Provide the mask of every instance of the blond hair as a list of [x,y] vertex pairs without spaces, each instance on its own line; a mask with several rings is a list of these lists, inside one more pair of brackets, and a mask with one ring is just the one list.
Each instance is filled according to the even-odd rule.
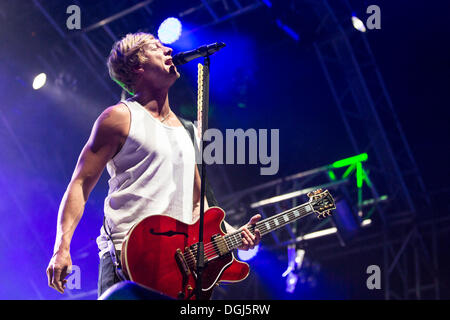
[[137,68],[146,61],[144,50],[145,46],[154,44],[157,39],[152,34],[140,32],[138,33],[128,34],[120,40],[114,43],[107,61],[108,70],[111,78],[130,94],[133,95],[135,90],[135,85],[137,78],[135,70]]

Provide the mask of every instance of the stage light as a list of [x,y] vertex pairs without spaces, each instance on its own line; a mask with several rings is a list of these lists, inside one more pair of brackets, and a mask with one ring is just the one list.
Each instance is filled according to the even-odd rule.
[[363,153],[358,155],[347,158],[341,160],[335,161],[332,165],[332,167],[337,168],[339,168],[352,165],[353,164],[355,164],[359,162],[364,162],[368,160],[368,156],[367,153]]
[[161,42],[165,44],[170,44],[174,42],[179,39],[180,36],[182,31],[182,26],[180,21],[176,18],[170,17],[163,21],[160,26],[158,30],[158,37]]
[[288,254],[288,266],[284,273],[283,272],[282,277],[286,277],[287,276],[294,271],[295,271],[296,257],[295,244],[291,244],[287,246]]
[[41,88],[45,85],[47,76],[46,75],[45,73],[41,73],[35,77],[32,85],[34,90],[37,90]]
[[336,233],[337,232],[337,228],[333,227],[333,228],[324,229],[319,231],[314,232],[307,234],[300,238],[303,240],[307,240],[324,236]]
[[286,282],[286,292],[291,293],[293,293],[295,290],[298,280],[298,275],[292,272],[290,272],[287,277]]
[[287,246],[288,252],[288,267],[282,275],[282,277],[286,277],[286,292],[293,293],[296,287],[299,277],[299,275],[302,280],[301,274],[302,276],[301,270],[304,259],[305,253],[305,249],[295,249],[295,243]]
[[303,249],[297,249],[296,251],[296,255],[295,259],[296,267],[298,270],[302,267],[303,261],[305,254],[305,250]]
[[361,32],[366,32],[366,29],[364,24],[359,18],[354,15],[353,15],[351,19],[352,21],[353,27],[357,30]]
[[259,244],[252,249],[250,249],[246,251],[242,250],[238,250],[238,256],[240,260],[244,261],[248,261],[255,257],[257,255],[259,248]]

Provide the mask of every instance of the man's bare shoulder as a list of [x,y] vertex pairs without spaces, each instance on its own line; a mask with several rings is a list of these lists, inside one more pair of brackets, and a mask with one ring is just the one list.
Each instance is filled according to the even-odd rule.
[[123,103],[119,103],[108,107],[101,113],[96,122],[97,128],[108,131],[113,131],[117,133],[126,134],[128,133],[130,120],[130,113],[127,106]]
[[108,107],[103,111],[99,117],[102,121],[108,120],[112,121],[117,120],[126,120],[130,118],[130,116],[128,108],[125,104],[121,103],[119,103]]

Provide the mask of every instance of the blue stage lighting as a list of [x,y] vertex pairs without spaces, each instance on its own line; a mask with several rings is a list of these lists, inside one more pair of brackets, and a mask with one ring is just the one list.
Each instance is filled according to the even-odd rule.
[[295,290],[298,280],[298,276],[296,273],[292,272],[291,272],[287,275],[286,282],[286,292],[291,293],[293,293]]
[[267,7],[271,8],[272,6],[272,5],[271,1],[267,0],[262,0],[263,3],[266,4]]
[[179,39],[180,36],[182,31],[182,25],[180,21],[176,18],[170,17],[163,21],[160,26],[158,30],[158,37],[161,42],[165,44],[170,44],[174,42]]
[[247,250],[249,251],[238,250],[238,256],[240,260],[244,261],[248,261],[255,257],[257,255],[259,248],[259,244],[252,249]]
[[279,27],[284,31],[291,37],[296,41],[298,42],[300,40],[300,36],[291,28],[285,24],[279,19],[276,19],[276,22],[278,26]]

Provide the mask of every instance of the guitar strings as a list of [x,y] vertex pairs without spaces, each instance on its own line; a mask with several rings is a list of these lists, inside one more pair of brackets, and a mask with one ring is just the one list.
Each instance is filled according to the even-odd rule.
[[[213,241],[206,244],[205,243],[204,253],[206,257],[206,258],[210,259],[212,258],[216,258],[218,255],[214,246],[214,239]],[[187,252],[184,252],[183,254],[185,258],[188,263],[191,263],[196,261],[196,256],[198,247],[198,243],[192,245],[192,256],[186,256]],[[229,245],[230,243],[226,237],[224,237],[225,240],[228,247],[230,247]]]
[[[242,238],[236,236],[241,234],[241,230],[223,237],[227,247],[232,249],[236,248],[242,244]],[[215,248],[214,249],[214,244],[218,245],[214,241],[214,240],[204,245],[205,255],[208,259],[217,257],[218,255]],[[195,261],[197,252],[198,244],[196,243],[192,245],[192,250],[191,252],[193,256],[186,256],[187,252],[184,252],[183,254],[187,262],[191,263]],[[256,226],[248,226],[249,231],[253,232]],[[267,231],[263,225],[262,227],[262,232]]]
[[[237,230],[237,232],[224,236],[225,242],[228,248],[235,248],[242,244],[241,237],[235,237],[242,232]],[[214,240],[206,244],[204,249],[205,251],[205,256],[208,258],[215,254],[217,255],[216,249],[214,247]],[[191,256],[186,256],[186,252],[184,253],[185,259],[189,262],[193,262],[197,253],[197,249],[198,245],[193,243],[192,248],[194,258]],[[266,233],[268,230],[263,223],[259,228],[262,234]],[[254,225],[248,227],[249,231],[253,232],[256,226]],[[277,216],[273,217],[276,218]]]
[[[265,234],[274,227],[281,227],[295,220],[304,216],[305,210],[304,208],[297,207],[293,208],[287,212],[280,213],[266,220],[263,225],[261,222],[255,224],[248,227],[249,231],[253,233],[257,226],[263,236]],[[223,236],[224,241],[228,248],[232,250],[236,248],[242,244],[242,238],[237,236],[241,234],[241,231],[237,231],[237,232]],[[217,244],[214,239],[212,242],[206,243],[204,249],[204,253],[207,259],[215,258],[219,255],[214,245],[218,245]],[[192,255],[186,256],[187,252],[184,252],[183,255],[187,263],[195,263],[198,245],[197,242],[191,246],[191,250]],[[290,218],[288,222],[285,221],[281,223],[272,225],[274,220],[280,217],[285,214]],[[295,210],[301,211],[300,216],[292,216]],[[266,223],[269,223],[269,228],[266,227]]]
[[[227,235],[223,237],[226,244],[229,249],[233,249],[236,248],[242,244],[242,238],[240,237],[241,231],[237,231],[237,232]],[[206,258],[209,259],[215,258],[220,255],[218,255],[214,246],[218,244],[214,240],[204,245],[206,246],[204,249]],[[192,255],[186,256],[187,252],[184,252],[183,254],[187,263],[192,264],[190,263],[195,263],[198,245],[197,242],[191,246],[193,251],[191,251]],[[254,231],[255,227],[254,225],[248,227],[249,231],[252,232]],[[267,231],[263,224],[261,232]]]
[[[224,236],[225,243],[229,249],[231,248],[233,249],[237,247],[242,244],[242,238],[237,236],[241,234],[241,231],[237,231],[237,232]],[[219,255],[214,247],[215,242],[214,240],[205,245],[205,254],[206,258],[211,260],[218,257]],[[192,255],[186,256],[187,252],[184,252],[183,255],[187,263],[195,266],[198,243],[192,245],[192,252],[191,250]],[[248,231],[252,231],[256,226],[250,226]]]
[[[237,231],[237,232],[227,235],[223,237],[226,244],[228,248],[237,248],[242,242],[241,238],[235,237],[239,234],[240,236],[241,231]],[[212,258],[216,258],[218,255],[214,246],[218,244],[213,240],[205,245],[204,252],[205,250],[205,255],[208,259]],[[195,257],[197,253],[198,244],[196,243],[192,245],[192,256],[186,256],[187,252],[183,252],[186,262],[191,263],[195,262],[196,258]],[[253,232],[254,226],[250,226],[248,230]]]

